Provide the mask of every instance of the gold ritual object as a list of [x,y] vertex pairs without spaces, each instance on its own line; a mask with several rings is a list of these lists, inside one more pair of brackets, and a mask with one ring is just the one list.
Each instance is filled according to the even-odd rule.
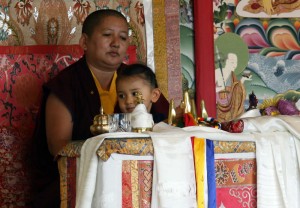
[[[197,111],[195,101],[194,99],[189,97],[189,95],[188,91],[185,91],[184,94],[183,99],[181,102],[180,107],[183,111],[183,113],[190,113],[193,117],[196,123],[200,123],[198,122],[199,116],[198,118]],[[169,105],[168,124],[171,125],[176,126],[176,113],[174,107],[174,102],[172,98]],[[200,118],[205,119],[206,119],[208,118],[208,114],[206,109],[204,100],[201,100],[200,108],[201,110],[200,114],[201,112]]]
[[100,114],[96,115],[93,120],[93,124],[90,126],[90,130],[93,135],[97,135],[110,132],[109,131],[109,128],[108,115],[103,112],[103,107],[101,107],[100,110]]
[[169,126],[170,125],[174,125],[175,123],[176,116],[176,112],[174,106],[174,101],[175,100],[171,99],[169,106],[168,121]]
[[141,92],[137,92],[136,96],[135,94],[137,104],[143,104],[144,98],[143,100],[143,96]]

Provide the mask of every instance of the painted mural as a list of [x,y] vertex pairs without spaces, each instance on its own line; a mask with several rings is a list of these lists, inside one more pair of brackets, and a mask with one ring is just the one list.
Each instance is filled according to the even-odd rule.
[[192,11],[193,11],[192,5],[193,7],[193,2],[189,0],[179,0],[180,8],[180,50],[181,62],[182,84],[182,88],[183,92],[188,90],[190,98],[194,98],[195,94],[195,77],[194,54],[194,42],[193,19],[193,15]]
[[[245,89],[240,91],[240,100],[245,96],[244,106],[244,110],[249,107],[249,97],[253,92],[256,96],[259,103],[266,99],[272,98],[277,94],[283,93],[289,90],[300,90],[300,29],[300,1],[280,0],[213,0],[214,12],[215,63],[216,77],[216,87],[218,108],[224,104],[228,109],[232,105],[237,105],[232,99],[232,93],[229,88],[232,87],[226,80],[227,72],[229,67],[240,84]],[[236,63],[232,62],[228,63],[233,55],[236,55]],[[231,63],[230,67],[226,66]]]

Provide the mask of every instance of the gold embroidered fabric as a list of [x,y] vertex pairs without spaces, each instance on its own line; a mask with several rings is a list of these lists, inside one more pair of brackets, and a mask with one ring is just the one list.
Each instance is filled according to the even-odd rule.
[[[76,184],[76,162],[80,155],[81,148],[84,142],[85,141],[75,141],[63,147],[65,148],[59,152],[58,166],[60,174],[61,203],[61,207],[69,207],[69,205],[73,203],[72,198],[68,197],[71,195],[74,195],[76,190],[75,188]],[[138,138],[134,137],[135,138],[119,138],[105,139],[99,148],[97,153],[101,160],[107,161],[112,153],[146,156],[147,155],[154,155],[154,150],[151,138],[149,137],[145,138],[145,137]],[[246,142],[226,141],[214,141],[214,148],[215,154],[222,153],[233,153],[254,152],[256,151],[255,142],[251,142],[245,141]],[[138,178],[136,168],[137,170],[137,161],[128,161],[128,172],[130,172],[130,179],[132,182],[131,192],[131,196],[132,204],[137,205],[134,207],[139,207],[138,205],[139,193],[137,192],[138,188],[135,184],[142,184],[137,182]],[[152,173],[148,171],[148,173],[143,174],[149,174],[150,177]],[[151,188],[151,182],[149,186]]]
[[59,156],[66,157],[80,157],[80,153],[81,149],[82,146],[85,141],[81,140],[83,141],[74,141],[66,145],[58,154]]
[[68,183],[67,170],[68,164],[67,157],[63,157],[58,160],[58,166],[60,178],[60,191],[61,207],[67,207],[68,191],[68,187],[67,189]]
[[[121,138],[105,139],[97,151],[97,155],[99,156],[102,161],[107,161],[112,153],[144,156],[149,155],[153,155],[154,151],[152,141],[150,137],[147,138],[143,137],[139,138],[138,136],[134,138]],[[232,141],[214,141],[214,149],[215,153],[234,153],[251,152],[255,152],[256,150],[255,142],[245,141],[246,142]],[[58,154],[59,156],[66,157],[79,157],[82,145],[83,145],[84,141],[73,141],[64,147]]]
[[242,142],[238,141],[214,141],[214,150],[215,154],[222,153],[241,153],[252,152],[256,152],[256,147],[255,142],[246,141]]
[[153,155],[154,151],[151,138],[147,138],[143,137],[141,138],[120,138],[108,139],[104,140],[97,152],[97,153],[101,160],[106,161],[107,161],[112,153],[124,154],[133,155],[145,156],[148,155]]
[[166,77],[168,77],[167,53],[166,48],[167,48],[166,33],[165,7],[165,1],[163,0],[154,0],[153,3],[153,19],[154,41],[154,46],[155,68],[155,72],[157,80],[159,84],[159,88],[160,88],[164,96],[168,98],[168,82],[166,81]]

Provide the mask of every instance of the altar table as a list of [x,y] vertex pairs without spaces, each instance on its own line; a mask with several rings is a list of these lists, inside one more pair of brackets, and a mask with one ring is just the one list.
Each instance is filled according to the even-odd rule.
[[[109,195],[101,198],[103,207],[139,207],[150,208],[151,206],[153,171],[154,161],[153,163],[154,149],[152,139],[150,135],[141,137],[137,136],[133,137],[111,138],[105,139],[95,153],[103,163],[97,174],[102,174],[102,181],[100,183],[104,186],[102,192],[109,189],[113,186],[118,186],[116,191],[121,200],[114,200],[114,197]],[[256,172],[255,145],[255,141],[230,141],[221,141],[217,140],[213,141],[214,149],[214,156],[216,191],[216,206],[233,207],[245,207],[245,203],[250,205],[247,207],[256,207]],[[70,143],[60,152],[58,161],[61,180],[61,207],[75,207],[76,199],[76,177],[78,180],[78,166],[80,158],[80,152],[84,141]],[[205,127],[204,135],[213,135],[213,132],[209,133]],[[191,137],[191,144],[194,144],[195,138]],[[107,205],[110,203],[118,203],[113,206],[113,204]],[[208,205],[203,204],[203,208]],[[234,138],[237,138],[235,133]],[[171,140],[173,135],[170,135]],[[227,134],[226,138],[229,138]]]
[[[193,207],[229,207],[290,208],[300,208],[300,116],[289,116],[280,115],[243,118],[244,126],[243,133],[231,133],[217,129],[196,126],[180,128],[172,127],[164,123],[160,123],[154,126],[153,131],[142,134],[128,132],[104,134],[89,139],[84,142],[74,142],[65,147],[60,153],[58,161],[61,178],[61,207],[94,207],[89,205],[85,206],[75,205],[76,201],[93,204],[95,197],[99,204],[96,208],[109,207],[149,207],[153,208],[170,207],[174,208]],[[213,157],[214,167],[213,173],[208,166],[208,161]],[[82,171],[92,170],[87,176],[82,178]],[[93,151],[89,151],[88,144],[92,144]],[[215,183],[215,189],[208,185]],[[185,173],[191,177],[183,177]]]

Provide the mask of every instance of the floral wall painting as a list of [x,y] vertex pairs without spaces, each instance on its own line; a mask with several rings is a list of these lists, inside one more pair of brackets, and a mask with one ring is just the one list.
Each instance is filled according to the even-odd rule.
[[[248,59],[244,69],[237,67],[235,74],[238,80],[244,77],[251,77],[251,80],[245,81],[244,86],[246,94],[244,105],[246,110],[249,104],[248,96],[253,92],[257,97],[259,102],[258,107],[263,100],[271,98],[278,94],[291,90],[300,91],[300,70],[299,66],[300,62],[300,1],[292,1],[284,0],[280,1],[268,0],[216,0],[213,2],[214,8],[214,26],[215,52],[223,53],[223,56],[227,54],[224,48],[229,47],[230,44],[234,45],[238,45],[242,42],[247,47]],[[228,34],[235,34],[232,38],[228,38],[227,42],[219,43],[221,37]],[[237,43],[235,36],[239,36],[242,41]],[[216,51],[216,45],[219,50]],[[238,64],[240,59],[238,56]],[[216,70],[218,66],[216,63]]]

